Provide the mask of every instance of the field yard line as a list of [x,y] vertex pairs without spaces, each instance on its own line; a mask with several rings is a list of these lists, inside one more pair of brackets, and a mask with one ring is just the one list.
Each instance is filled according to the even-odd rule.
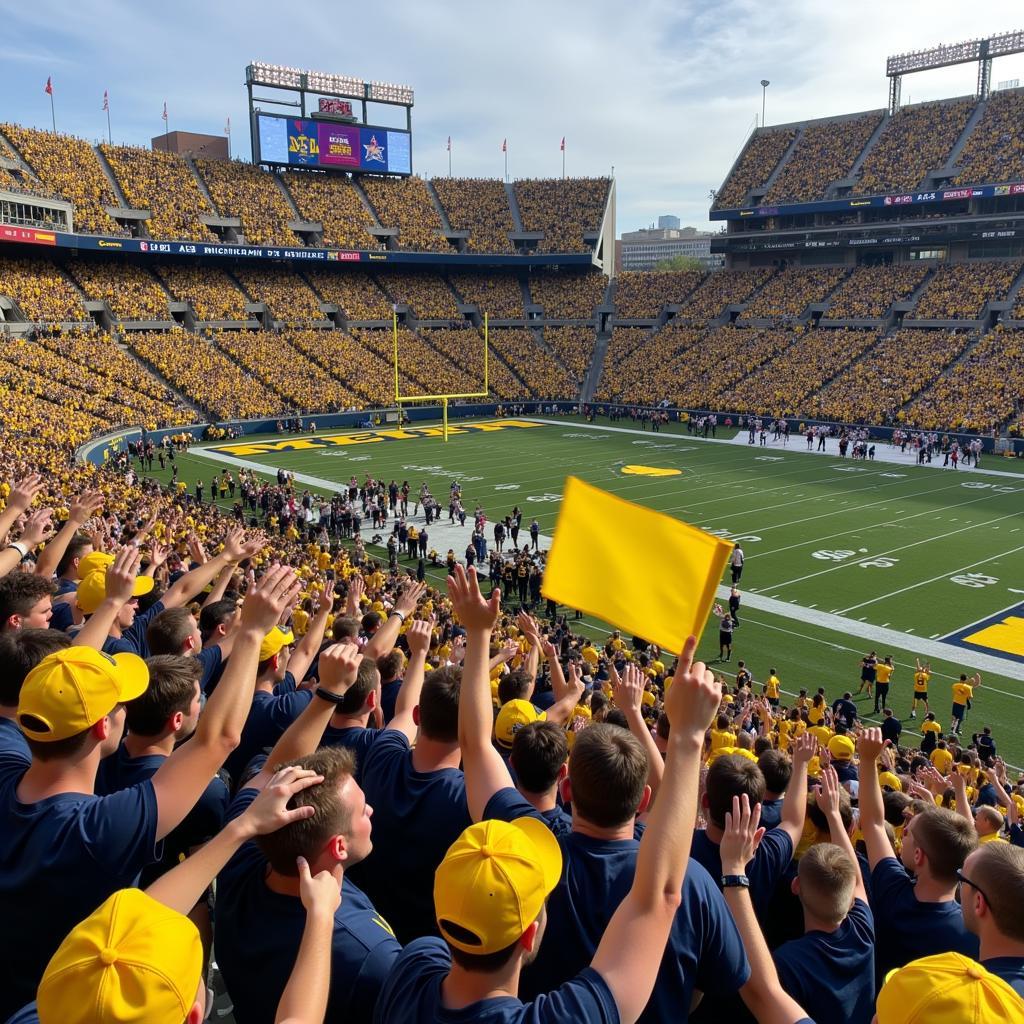
[[948,577],[952,575],[1024,550],[1024,545],[1014,548],[939,575],[908,586],[850,607],[840,610],[841,614],[864,607],[873,603],[893,597],[903,593]]
[[[1016,512],[977,524],[971,524],[943,534],[937,535],[905,545],[883,551],[870,555],[869,558],[874,559],[910,549],[918,546],[947,538],[976,528],[980,529],[998,522],[1019,516],[1022,513]],[[833,572],[856,565],[869,559],[862,558],[850,561],[791,580],[780,583],[776,583],[759,588],[763,591],[771,589],[778,589],[832,572]],[[950,575],[961,570],[951,570],[951,572],[943,575]],[[1024,548],[1018,548],[1013,551],[1023,550]],[[897,591],[894,593],[899,593],[902,591]],[[988,558],[986,561],[993,560]],[[979,562],[974,564],[983,564]],[[941,576],[935,579],[942,578]]]

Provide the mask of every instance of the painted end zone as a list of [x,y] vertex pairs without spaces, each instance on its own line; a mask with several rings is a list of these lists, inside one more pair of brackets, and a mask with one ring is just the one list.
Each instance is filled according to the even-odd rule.
[[942,642],[1024,664],[1024,602],[942,638]]
[[[294,451],[300,451],[430,437],[443,437],[443,428],[438,426],[418,427],[409,426],[404,428],[360,431],[346,434],[298,437],[286,439],[257,442],[245,442],[211,447],[204,450],[235,456],[245,456]],[[448,435],[500,431],[508,429],[524,429],[540,427],[539,423],[517,420],[500,420],[490,422],[449,426]]]

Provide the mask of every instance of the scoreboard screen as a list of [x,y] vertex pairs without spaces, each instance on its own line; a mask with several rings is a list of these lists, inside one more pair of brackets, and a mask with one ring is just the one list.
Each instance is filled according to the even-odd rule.
[[411,133],[400,129],[328,122],[257,112],[256,163],[402,175],[411,175]]

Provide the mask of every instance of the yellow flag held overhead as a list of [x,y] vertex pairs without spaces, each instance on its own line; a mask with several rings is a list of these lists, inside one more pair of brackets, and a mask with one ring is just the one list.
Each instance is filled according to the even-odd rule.
[[734,545],[662,513],[640,506],[569,476],[544,573],[543,596],[592,615],[629,634],[639,636],[677,653],[691,633],[699,637],[709,613],[716,589]]

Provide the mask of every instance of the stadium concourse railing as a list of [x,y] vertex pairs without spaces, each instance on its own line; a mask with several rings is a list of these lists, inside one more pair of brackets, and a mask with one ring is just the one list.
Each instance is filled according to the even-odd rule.
[[[693,422],[707,415],[717,415],[719,427],[730,428],[747,422],[751,416],[714,410],[681,409],[669,406],[646,406],[603,402],[582,404],[575,400],[560,399],[517,402],[449,405],[449,419],[460,419],[494,416],[501,407],[525,408],[522,415],[530,416],[582,414],[586,412],[605,415],[612,411],[627,418],[634,413],[646,418],[655,413],[667,413],[671,422]],[[122,451],[129,441],[136,441],[144,436],[158,444],[164,437],[180,433],[192,433],[198,444],[207,439],[202,436],[208,427],[229,428],[239,436],[275,433],[280,420],[300,415],[294,412],[283,411],[279,416],[244,420],[210,421],[164,427],[147,431],[140,427],[125,427],[96,436],[76,449],[76,460],[100,465],[114,453]],[[384,407],[337,413],[301,413],[303,421],[316,421],[318,430],[355,427],[362,430],[387,429],[397,422],[397,407]],[[985,452],[1003,454],[1024,458],[1024,438],[1003,437],[948,430],[935,431],[962,444],[980,438]],[[785,417],[793,431],[814,426],[841,427],[869,430],[872,440],[890,441],[896,429],[916,430],[913,426],[845,423],[801,417]],[[441,417],[441,405],[403,407],[403,416],[412,423],[434,420]],[[778,417],[760,416],[767,424]]]

